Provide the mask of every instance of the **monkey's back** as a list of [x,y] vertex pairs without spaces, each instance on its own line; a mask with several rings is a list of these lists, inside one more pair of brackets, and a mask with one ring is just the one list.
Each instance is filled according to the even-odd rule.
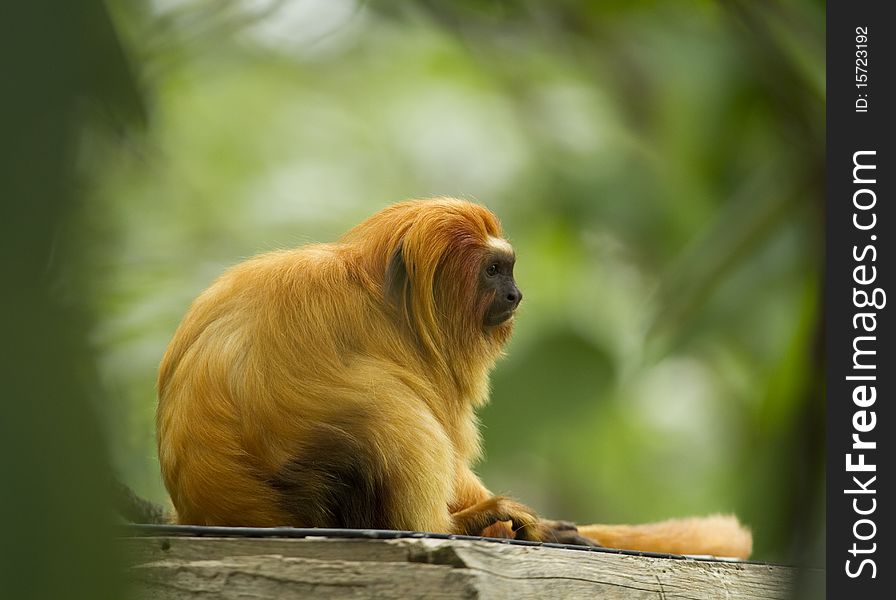
[[[314,245],[295,250],[263,254],[231,268],[195,300],[181,323],[163,359],[159,373],[158,442],[162,473],[181,522],[202,524],[315,525],[300,522],[282,501],[289,471],[302,468],[297,461],[307,454],[330,456],[335,463],[322,470],[349,478],[363,475],[346,473],[345,461],[357,463],[382,433],[370,432],[371,411],[398,415],[387,406],[398,395],[390,391],[389,364],[397,361],[378,356],[371,363],[372,339],[387,340],[400,334],[384,328],[381,303],[377,304],[370,282],[344,259],[345,248],[338,245]],[[365,390],[363,385],[365,368],[377,385]],[[305,480],[329,476],[324,472],[303,472]],[[310,494],[308,503],[324,502]],[[367,465],[365,472],[376,472],[376,465]]]

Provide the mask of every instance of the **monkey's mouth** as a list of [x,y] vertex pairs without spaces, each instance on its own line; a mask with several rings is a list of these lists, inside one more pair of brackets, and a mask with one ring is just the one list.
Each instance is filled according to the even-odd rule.
[[496,313],[491,313],[486,316],[485,323],[486,326],[493,327],[500,325],[512,319],[515,313],[515,309],[511,309]]

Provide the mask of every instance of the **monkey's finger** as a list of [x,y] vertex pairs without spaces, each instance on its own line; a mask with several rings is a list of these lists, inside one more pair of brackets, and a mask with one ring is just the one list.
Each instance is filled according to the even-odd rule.
[[526,515],[525,517],[515,516],[511,521],[515,539],[530,541],[542,541],[542,537],[541,528],[537,518],[531,515]]
[[577,532],[577,526],[572,522],[567,521],[557,520],[542,519],[541,522],[544,526],[553,530],[560,531],[568,531]]

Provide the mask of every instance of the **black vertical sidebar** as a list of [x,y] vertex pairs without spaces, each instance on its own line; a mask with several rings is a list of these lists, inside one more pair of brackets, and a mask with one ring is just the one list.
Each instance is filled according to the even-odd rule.
[[896,195],[896,148],[892,114],[896,109],[894,82],[896,75],[896,22],[885,17],[889,2],[832,0],[827,3],[827,246],[826,250],[827,438],[827,590],[829,598],[892,599],[896,593],[896,533],[893,528],[896,445],[896,409],[896,364],[894,360],[894,319],[896,256],[893,251],[893,239],[896,235]]

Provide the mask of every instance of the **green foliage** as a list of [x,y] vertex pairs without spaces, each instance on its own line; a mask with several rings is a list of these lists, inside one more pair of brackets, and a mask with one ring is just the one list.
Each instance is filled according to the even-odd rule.
[[140,143],[91,140],[83,160],[94,177],[94,203],[78,225],[97,326],[92,332],[107,400],[105,412],[117,466],[142,493],[164,499],[154,452],[154,379],[156,365],[188,302],[226,266],[259,251],[333,238],[387,203],[410,197],[450,194],[480,200],[499,214],[518,254],[517,276],[525,297],[514,338],[493,379],[493,402],[482,414],[487,457],[480,470],[492,489],[509,491],[548,515],[582,521],[632,521],[733,510],[754,528],[758,559],[793,559],[792,548],[818,542],[823,449],[823,366],[820,362],[824,146],[824,5],[816,2],[508,2],[412,3],[321,1],[292,3],[188,2],[113,5],[149,99],[149,126]]

